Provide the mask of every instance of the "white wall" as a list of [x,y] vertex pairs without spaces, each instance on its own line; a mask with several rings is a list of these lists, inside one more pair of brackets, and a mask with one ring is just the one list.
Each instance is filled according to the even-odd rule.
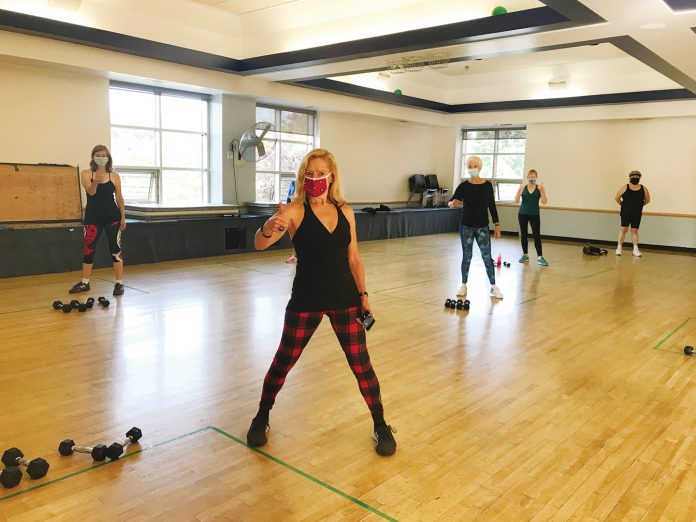
[[0,115],[0,162],[69,164],[85,168],[89,163],[91,148],[100,143],[109,146],[110,138],[108,91],[108,79],[98,76],[73,72],[50,70],[39,67],[0,62],[0,101],[2,108]]
[[539,180],[544,182],[550,199],[549,204],[555,206],[607,210],[618,210],[613,198],[619,186],[627,182],[628,172],[635,169],[643,173],[642,181],[649,189],[652,199],[645,212],[696,214],[696,148],[694,140],[696,133],[696,117],[640,120],[628,120],[531,124],[527,127],[526,169],[535,168],[540,174]]
[[447,129],[380,119],[367,116],[360,117],[323,111],[320,116],[321,146],[334,154],[341,170],[343,195],[350,202],[385,202],[404,201],[408,199],[408,176],[417,173],[436,173],[442,185],[448,186],[452,179],[456,141],[451,138],[452,132]]
[[[254,97],[281,104],[318,107],[322,146],[334,151],[344,174],[344,193],[349,201],[375,203],[407,200],[407,177],[416,172],[436,172],[442,185],[454,187],[458,178],[459,125],[526,124],[528,131],[526,167],[539,170],[553,206],[607,210],[617,210],[612,197],[630,169],[640,169],[654,199],[645,211],[695,215],[696,207],[696,147],[692,146],[696,130],[696,116],[678,117],[674,114],[694,114],[695,102],[672,102],[599,107],[459,115],[446,115],[403,108],[316,91],[156,61],[27,36],[0,32],[3,37],[0,51],[9,50],[16,58],[0,58],[0,99],[3,108],[0,118],[0,162],[87,164],[89,151],[95,143],[110,144],[107,76],[117,70],[121,79],[196,89],[219,94],[225,102],[213,135],[223,142],[211,149],[222,155],[230,140],[254,121]],[[222,186],[215,194],[215,201],[235,202],[229,162],[224,160],[211,163]],[[254,199],[253,165],[243,166],[238,180],[241,203]],[[693,246],[696,233],[695,218],[686,218],[686,241],[668,239],[671,245]],[[580,221],[571,227],[553,231],[557,235],[575,236]],[[668,230],[655,230],[655,238],[668,238]],[[42,62],[32,58],[39,55],[56,62]]]

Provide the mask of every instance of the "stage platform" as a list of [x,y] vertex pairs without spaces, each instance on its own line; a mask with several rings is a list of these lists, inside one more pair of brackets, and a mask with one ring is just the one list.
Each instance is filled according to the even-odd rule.
[[125,204],[126,218],[148,221],[167,220],[185,218],[216,217],[240,216],[239,207],[236,205],[216,205],[194,206],[181,206],[175,207],[165,206],[158,204]]
[[[234,216],[166,216],[155,213],[158,218],[140,219],[127,218],[127,227],[123,234],[123,250],[126,265],[225,255],[253,251],[253,240],[255,232],[269,215],[249,214]],[[0,278],[78,270],[82,267],[83,228],[79,222],[63,224],[31,225],[0,225]],[[387,239],[458,231],[459,210],[444,208],[425,209],[415,208],[396,208],[391,211],[366,212],[356,208],[356,232],[359,241]],[[101,238],[95,257],[95,268],[111,266],[106,240]],[[287,235],[272,248],[291,248],[291,243]]]

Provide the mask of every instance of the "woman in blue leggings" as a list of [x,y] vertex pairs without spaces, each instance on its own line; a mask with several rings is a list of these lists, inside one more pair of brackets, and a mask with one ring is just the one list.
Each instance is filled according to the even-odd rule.
[[457,297],[465,297],[467,293],[468,274],[472,256],[474,239],[479,246],[490,284],[490,296],[496,299],[502,299],[503,295],[500,290],[495,284],[495,275],[491,251],[490,233],[488,226],[488,215],[489,211],[494,224],[494,232],[495,238],[500,238],[501,234],[493,188],[490,182],[480,177],[480,172],[483,164],[481,159],[476,156],[472,156],[467,159],[467,172],[470,177],[458,186],[449,203],[450,208],[462,207],[462,212],[460,224],[460,232],[463,254],[461,266],[462,283],[457,293]]

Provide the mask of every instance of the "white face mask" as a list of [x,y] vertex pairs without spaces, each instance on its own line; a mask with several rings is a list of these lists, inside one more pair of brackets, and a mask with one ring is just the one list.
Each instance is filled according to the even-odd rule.
[[468,168],[467,171],[468,175],[472,178],[478,178],[479,176],[480,170],[477,168]]
[[95,157],[97,156],[94,157],[94,162],[99,166],[103,167],[104,166],[108,163],[108,157],[104,156]]

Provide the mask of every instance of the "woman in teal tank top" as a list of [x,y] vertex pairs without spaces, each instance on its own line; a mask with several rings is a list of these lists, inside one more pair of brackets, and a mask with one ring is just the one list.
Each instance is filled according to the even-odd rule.
[[531,224],[535,247],[538,256],[537,263],[542,266],[548,266],[548,261],[542,256],[542,247],[540,235],[540,218],[539,201],[544,204],[548,202],[543,184],[537,186],[536,182],[538,175],[537,171],[533,169],[528,172],[527,179],[527,184],[522,184],[517,191],[514,202],[516,205],[522,200],[519,208],[518,217],[520,228],[520,236],[523,254],[519,261],[521,263],[525,263],[529,261],[528,250],[528,225]]

